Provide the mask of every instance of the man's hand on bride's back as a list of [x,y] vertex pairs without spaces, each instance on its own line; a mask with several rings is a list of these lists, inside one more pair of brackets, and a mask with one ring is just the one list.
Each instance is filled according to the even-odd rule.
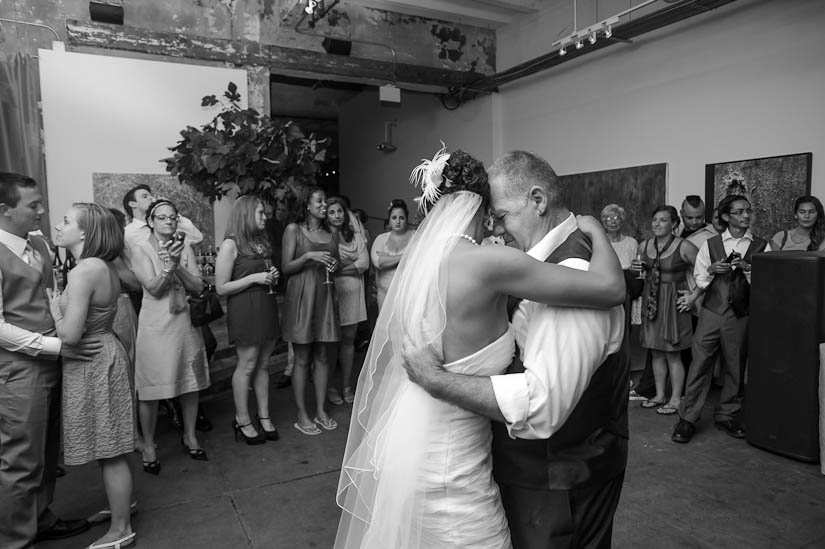
[[591,237],[598,232],[604,233],[604,229],[599,220],[598,220],[592,216],[586,215],[577,215],[576,218],[579,229],[588,236]]
[[405,336],[401,351],[401,355],[402,365],[406,371],[410,380],[430,392],[433,386],[436,382],[437,375],[443,370],[441,360],[436,351],[431,345],[421,346],[417,346],[409,337]]

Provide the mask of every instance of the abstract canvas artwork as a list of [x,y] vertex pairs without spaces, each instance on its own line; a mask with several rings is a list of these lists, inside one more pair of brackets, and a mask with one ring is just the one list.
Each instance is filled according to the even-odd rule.
[[93,173],[93,190],[95,202],[109,208],[116,208],[123,211],[124,207],[122,201],[124,196],[128,190],[140,184],[147,184],[155,197],[162,197],[170,199],[177,207],[180,214],[189,218],[193,223],[204,235],[204,240],[199,246],[205,249],[214,246],[214,217],[213,208],[209,201],[188,186],[180,183],[177,178],[162,174]]
[[650,236],[650,218],[653,211],[658,205],[665,204],[666,194],[667,163],[655,164],[559,176],[562,182],[562,199],[573,213],[591,215],[599,219],[602,208],[609,204],[617,204],[625,209],[626,217],[621,232],[638,239]]
[[812,153],[795,154],[710,164],[706,164],[706,199],[708,219],[722,198],[731,194],[742,194],[750,200],[753,213],[750,230],[756,235],[768,239],[781,230],[794,226],[793,209],[794,200],[800,196],[810,194],[811,180]]

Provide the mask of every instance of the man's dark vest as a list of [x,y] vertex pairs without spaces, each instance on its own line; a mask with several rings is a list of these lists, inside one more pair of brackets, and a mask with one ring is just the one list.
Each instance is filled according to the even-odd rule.
[[[622,356],[629,351],[623,343],[619,351],[609,357],[597,368],[587,388],[561,428],[548,439],[537,440],[511,439],[504,423],[494,422],[492,448],[494,477],[499,484],[538,489],[564,490],[603,483],[616,477],[625,470],[627,461],[628,419],[627,405],[629,362]],[[572,258],[590,260],[592,253],[590,242],[584,234],[577,230],[547,258],[546,262],[555,263]],[[525,370],[516,352],[516,357],[506,373],[520,373]]]
[[[43,264],[43,269],[39,272],[31,267],[4,245],[0,243],[0,269],[2,269],[2,287],[4,320],[10,324],[34,332],[49,336],[55,336],[54,322],[51,314],[46,289],[52,287],[52,266],[48,247],[42,238],[31,235],[30,240],[33,248],[40,254]],[[13,352],[0,348],[0,361],[33,360],[31,356],[21,353]]]
[[[730,307],[730,285],[733,273],[729,272],[722,274],[716,274],[707,289],[704,295],[703,307],[719,315],[724,314]],[[725,261],[727,257],[721,235],[717,235],[707,240],[711,264],[718,261]],[[753,235],[753,239],[743,258],[747,263],[752,263],[751,258],[753,254],[763,252],[767,245],[767,241]],[[748,306],[746,301],[742,306],[747,312]]]

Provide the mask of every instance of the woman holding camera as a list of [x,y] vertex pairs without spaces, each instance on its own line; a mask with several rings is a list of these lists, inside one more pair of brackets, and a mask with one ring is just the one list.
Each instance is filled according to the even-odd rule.
[[[265,230],[266,218],[262,201],[255,196],[241,196],[233,205],[228,222],[227,237],[222,243],[216,260],[215,281],[218,294],[228,296],[227,324],[230,343],[235,344],[238,360],[232,379],[233,397],[236,411],[233,426],[236,442],[241,438],[249,445],[261,444],[268,440],[278,440],[279,434],[271,420],[269,410],[269,359],[273,352],[280,331],[276,298],[274,288],[280,275],[271,262],[271,248]],[[258,412],[254,423],[250,417],[248,404],[250,384],[254,388]]]
[[144,289],[136,345],[135,381],[139,400],[140,421],[143,437],[142,457],[144,472],[157,475],[160,471],[160,464],[157,459],[154,436],[159,400],[179,396],[182,409],[184,433],[181,442],[185,450],[193,460],[204,461],[208,459],[195,434],[199,392],[210,385],[207,357],[201,333],[191,322],[186,292],[200,293],[203,287],[192,248],[183,243],[182,233],[177,233],[178,211],[173,203],[165,199],[157,199],[148,208],[146,218],[152,235],[134,249],[132,259],[135,272]]

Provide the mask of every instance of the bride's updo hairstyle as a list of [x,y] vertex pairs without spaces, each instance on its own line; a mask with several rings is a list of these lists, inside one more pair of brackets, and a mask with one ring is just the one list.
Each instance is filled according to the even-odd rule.
[[425,216],[439,200],[443,196],[461,191],[466,191],[476,193],[482,197],[482,208],[485,209],[490,200],[490,188],[487,173],[482,162],[464,151],[460,150],[447,154],[445,146],[436,155],[432,160],[425,160],[413,170],[410,179],[412,183],[422,186],[423,195],[415,200],[419,202],[419,208],[421,217]]

